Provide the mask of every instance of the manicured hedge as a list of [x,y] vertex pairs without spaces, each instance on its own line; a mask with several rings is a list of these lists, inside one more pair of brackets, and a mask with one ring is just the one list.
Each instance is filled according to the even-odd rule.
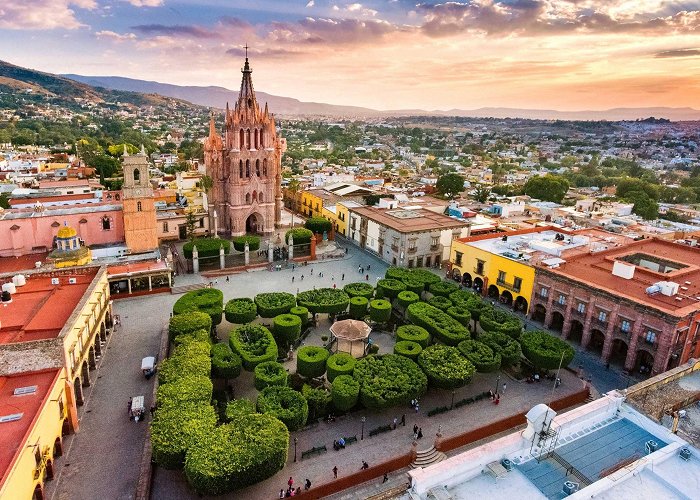
[[[407,284],[411,283],[411,291],[418,293],[428,289],[431,284],[443,281],[440,277],[425,269],[411,269],[395,267],[389,267],[385,275],[387,279],[392,279],[399,280]],[[418,282],[422,284],[420,290],[413,288],[418,286]]]
[[268,293],[261,293],[255,296],[254,301],[257,306],[258,315],[264,318],[272,318],[281,314],[288,313],[292,307],[296,306],[296,299],[292,294],[284,292],[270,292]]
[[478,372],[485,373],[497,371],[501,365],[501,355],[486,344],[475,340],[466,340],[459,343],[458,348],[461,353],[473,364]]
[[160,384],[166,384],[177,380],[182,377],[191,375],[209,378],[211,373],[210,343],[186,339],[181,338],[182,342],[176,346],[172,356],[162,361],[158,370],[158,380]]
[[236,324],[243,324],[252,322],[257,316],[257,305],[249,298],[238,298],[229,300],[226,304],[224,310],[225,317],[228,322]]
[[176,337],[194,332],[202,329],[208,332],[211,331],[212,321],[211,316],[205,313],[197,311],[193,311],[172,316],[169,322],[169,335],[170,341],[174,341]]
[[370,318],[373,322],[378,323],[384,323],[388,322],[391,317],[391,302],[387,300],[380,299],[376,299],[371,301],[369,305],[370,313]]
[[204,289],[194,290],[186,293],[176,301],[173,307],[173,314],[177,315],[189,312],[193,312],[197,311],[206,313],[211,317],[213,326],[221,323],[223,310],[223,291],[212,288],[206,288]]
[[430,339],[430,335],[426,329],[422,327],[414,325],[403,325],[398,327],[396,333],[397,341],[409,341],[417,343],[423,348],[427,347]]
[[464,386],[470,382],[475,372],[475,368],[465,357],[461,355],[459,350],[455,347],[440,345],[432,345],[423,350],[419,355],[417,360],[418,364],[428,377],[429,384],[434,387],[446,389],[452,389]]
[[450,308],[453,304],[451,300],[443,296],[435,296],[430,298],[427,303],[443,311],[445,311]]
[[361,296],[369,299],[373,297],[374,291],[374,287],[368,283],[364,282],[358,282],[354,283],[349,283],[342,288],[349,297]]
[[319,288],[321,289],[310,290],[299,293],[297,297],[297,304],[306,308],[313,313],[320,313],[337,314],[343,312],[347,309],[349,301],[349,297],[343,290],[330,288]]
[[423,349],[421,345],[415,342],[403,340],[397,342],[394,346],[394,354],[401,355],[406,357],[415,361]]
[[202,439],[213,431],[217,423],[217,417],[215,409],[207,402],[180,404],[162,404],[158,407],[150,427],[150,438],[152,449],[152,458],[160,466],[166,469],[175,469],[180,468],[184,465],[186,452],[192,444]]
[[407,290],[405,290],[400,292],[397,296],[397,300],[399,305],[404,308],[408,307],[411,304],[420,301],[420,297],[417,293]]
[[251,324],[246,324],[238,327],[231,331],[229,338],[229,343],[234,353],[238,354],[242,361],[243,368],[248,371],[252,371],[258,363],[269,361],[276,361],[278,354],[278,349],[273,336],[268,329],[261,325]]
[[241,416],[255,414],[258,413],[254,402],[247,399],[239,399],[228,402],[225,411],[225,422],[236,422]]
[[499,331],[508,335],[517,340],[522,332],[522,322],[515,316],[499,309],[492,307],[482,311],[480,315],[479,322],[482,329],[486,332],[490,332]]
[[230,253],[230,243],[228,240],[217,238],[200,238],[192,241],[188,242],[183,245],[183,254],[186,259],[192,259],[193,247],[196,245],[198,251],[198,255],[200,258],[211,257],[218,257],[220,252],[220,247],[223,246],[226,254]]
[[355,296],[350,298],[349,303],[349,314],[352,319],[361,320],[366,316],[369,302],[368,298],[361,296]]
[[449,297],[451,293],[459,290],[459,286],[452,282],[446,281],[442,281],[429,285],[429,292],[436,296]]
[[194,442],[187,452],[184,469],[187,480],[197,493],[204,495],[216,495],[243,488],[271,477],[283,468],[287,459],[289,443],[289,432],[282,422],[270,415],[253,414],[241,416],[235,423],[221,425]]
[[384,298],[391,300],[397,297],[400,292],[406,290],[406,285],[402,282],[398,280],[388,279],[382,279],[377,282],[377,297]]
[[290,235],[293,236],[293,241],[294,245],[304,244],[308,244],[313,236],[313,232],[305,228],[295,228],[288,230],[285,234],[285,243],[289,244],[289,239]]
[[297,352],[297,372],[298,374],[308,378],[322,377],[325,372],[327,359],[329,358],[329,352],[324,348],[316,346],[303,346]]
[[449,315],[461,324],[466,326],[470,324],[471,318],[471,312],[464,306],[456,306],[454,305],[446,310],[447,314]]
[[286,348],[298,340],[301,333],[301,329],[302,325],[300,317],[290,313],[277,315],[273,320],[273,334],[278,345]]
[[175,338],[173,344],[177,346],[190,341],[205,342],[203,343],[211,344],[211,336],[209,331],[202,329],[189,333],[185,335],[180,335]]
[[348,353],[340,352],[332,355],[327,359],[326,366],[327,372],[326,374],[328,381],[332,382],[337,376],[344,375],[352,375],[353,372],[356,365],[356,359]]
[[167,404],[205,403],[209,403],[212,399],[213,387],[211,380],[207,377],[199,375],[184,375],[176,380],[158,386],[156,398],[158,402],[167,402]]
[[407,404],[413,399],[423,395],[427,387],[427,378],[415,362],[403,356],[392,354],[384,355],[371,355],[357,362],[353,376],[360,384],[360,400],[365,407],[371,409],[381,409],[393,406]]
[[421,281],[408,276],[400,280],[406,285],[406,291],[410,291],[420,296],[425,290],[425,282]]
[[260,391],[270,386],[287,386],[288,374],[285,367],[276,361],[267,361],[257,365],[254,370],[254,387]]
[[307,308],[299,306],[295,306],[290,309],[289,313],[295,315],[299,317],[301,321],[302,327],[306,327],[309,321],[309,312]]
[[261,413],[268,414],[277,418],[285,424],[289,431],[295,431],[301,429],[306,423],[308,416],[308,403],[301,393],[296,391],[289,387],[283,386],[271,386],[262,390],[257,399],[257,410]]
[[419,302],[410,305],[407,309],[407,318],[414,324],[424,328],[438,340],[443,343],[449,345],[456,345],[461,341],[470,338],[469,330],[446,313],[437,308],[425,303]]
[[242,368],[242,361],[240,357],[233,352],[229,344],[225,343],[218,343],[211,346],[212,377],[226,380],[235,378],[239,376]]
[[496,353],[501,354],[501,366],[510,366],[516,364],[520,360],[522,353],[520,343],[509,336],[501,332],[488,332],[480,335],[478,340],[491,348]]
[[246,235],[244,236],[233,237],[232,242],[234,247],[237,251],[242,252],[245,250],[245,243],[248,242],[250,252],[259,250],[261,240],[259,236],[253,235]]
[[520,342],[523,354],[534,366],[540,369],[549,370],[558,368],[560,363],[562,368],[566,368],[573,359],[575,352],[573,348],[566,342],[558,338],[551,335],[545,331],[531,331],[523,333],[520,337]]
[[360,383],[351,376],[347,375],[338,375],[333,381],[331,395],[333,404],[337,410],[344,412],[353,408],[358,402],[360,390]]
[[312,217],[307,219],[304,225],[306,229],[311,231],[316,234],[323,234],[324,232],[331,233],[332,224],[329,220],[322,217]]
[[448,298],[452,301],[455,306],[459,306],[464,307],[467,305],[468,301],[475,297],[478,297],[475,293],[465,289],[460,289],[451,293]]
[[311,421],[323,417],[327,415],[326,411],[328,404],[331,400],[330,392],[323,388],[314,388],[307,384],[303,384],[301,393],[307,402],[309,410],[309,415],[308,420]]

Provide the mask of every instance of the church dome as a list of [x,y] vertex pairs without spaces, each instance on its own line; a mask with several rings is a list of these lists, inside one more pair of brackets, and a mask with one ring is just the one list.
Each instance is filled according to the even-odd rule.
[[77,236],[77,234],[76,230],[69,226],[65,226],[58,230],[58,232],[57,237],[61,239],[66,239],[71,238]]

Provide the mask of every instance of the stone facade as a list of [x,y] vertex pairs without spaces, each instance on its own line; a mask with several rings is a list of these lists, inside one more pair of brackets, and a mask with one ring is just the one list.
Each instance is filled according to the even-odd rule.
[[249,233],[271,234],[280,221],[282,204],[281,183],[281,158],[286,146],[284,139],[278,136],[273,115],[268,110],[267,105],[261,110],[256,99],[251,76],[252,70],[246,57],[239,97],[233,111],[226,107],[223,138],[217,133],[213,116],[210,123],[210,133],[204,144],[204,156],[207,175],[212,178],[213,184],[208,201],[209,227],[224,235],[238,236]]
[[156,224],[156,214],[154,193],[149,178],[149,163],[143,147],[141,153],[134,155],[127,155],[125,150],[123,161],[124,182],[122,190],[124,226],[124,234],[127,247],[131,253],[140,253],[152,251],[158,247],[158,240]]

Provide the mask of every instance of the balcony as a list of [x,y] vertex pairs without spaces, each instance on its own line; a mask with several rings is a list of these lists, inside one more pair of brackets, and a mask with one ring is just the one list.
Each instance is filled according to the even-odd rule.
[[[437,251],[440,247],[439,243],[434,245],[430,245],[430,251]],[[459,263],[458,265],[460,265]]]
[[580,311],[579,311],[577,307],[576,309],[572,309],[572,314],[579,317],[585,317],[586,313],[586,310]]
[[482,267],[476,266],[474,269],[474,273],[480,276],[484,276],[484,268]]
[[497,279],[497,285],[498,285],[511,291],[518,293],[520,292],[520,286],[517,287],[513,284],[506,282],[507,281]]
[[399,246],[397,245],[391,245],[392,252],[393,251],[398,253],[399,251]]
[[46,471],[47,464],[51,458],[50,451],[49,447],[46,447],[40,457],[34,469],[34,480],[37,480],[43,477]]
[[407,253],[410,254],[415,254],[417,251],[417,247],[410,247],[407,249]]
[[617,327],[614,331],[614,335],[622,339],[629,339],[631,334],[631,329],[625,330],[624,331],[621,327]]

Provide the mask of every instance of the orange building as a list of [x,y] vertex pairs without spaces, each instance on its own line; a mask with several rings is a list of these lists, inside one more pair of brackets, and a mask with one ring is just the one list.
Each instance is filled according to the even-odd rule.
[[123,161],[124,182],[122,189],[122,195],[125,241],[131,253],[140,253],[152,251],[158,247],[158,240],[156,226],[156,218],[155,199],[153,189],[150,183],[148,170],[149,166],[146,154],[142,147],[140,154],[132,155],[124,154]]

